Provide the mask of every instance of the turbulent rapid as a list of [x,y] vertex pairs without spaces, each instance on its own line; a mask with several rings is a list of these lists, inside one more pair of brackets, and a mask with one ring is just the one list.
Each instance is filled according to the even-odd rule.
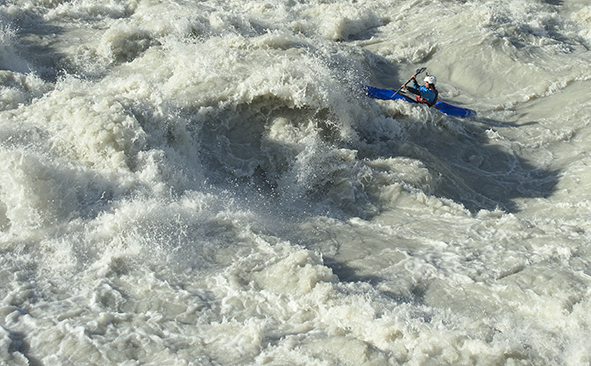
[[[591,5],[585,0],[106,0],[7,0],[0,5],[0,365],[588,365],[591,361],[591,157],[587,138],[591,136]],[[361,85],[397,89],[419,66],[436,76],[440,100],[478,111],[476,117],[456,118],[419,104],[367,98]]]

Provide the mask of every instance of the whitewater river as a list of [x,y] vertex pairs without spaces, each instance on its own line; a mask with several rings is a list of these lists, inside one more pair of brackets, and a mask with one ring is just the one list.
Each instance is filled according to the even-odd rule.
[[[346,365],[590,365],[591,358],[591,5],[585,0],[8,0],[0,3],[0,365]],[[456,118],[420,104],[369,99],[361,85],[396,89],[420,67],[437,76],[440,100],[477,111],[477,117]]]

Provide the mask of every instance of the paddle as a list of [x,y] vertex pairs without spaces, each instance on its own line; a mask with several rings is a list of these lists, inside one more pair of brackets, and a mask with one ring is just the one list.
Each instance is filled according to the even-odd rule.
[[[425,71],[427,69],[424,67],[417,69],[413,77],[415,77]],[[399,93],[399,92],[402,88],[402,86],[392,95],[393,96]],[[411,80],[412,82],[412,78],[402,85],[406,86]]]

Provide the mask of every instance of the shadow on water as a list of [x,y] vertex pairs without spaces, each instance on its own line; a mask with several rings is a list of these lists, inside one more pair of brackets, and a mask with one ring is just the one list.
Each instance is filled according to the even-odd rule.
[[[379,276],[361,276],[357,275],[357,269],[351,267],[346,264],[337,261],[330,258],[325,258],[324,264],[331,269],[333,273],[338,277],[341,282],[357,283],[362,282],[368,283],[375,288],[380,282],[389,281]],[[410,288],[407,294],[403,295],[391,291],[381,290],[378,293],[389,301],[393,301],[399,304],[405,303],[414,304],[424,304],[426,290],[424,287],[417,284]]]
[[[98,34],[107,28],[96,28],[92,26],[93,18],[87,19],[83,14],[69,25],[65,26],[55,24],[51,21],[45,20],[42,15],[26,13],[21,17],[15,16],[10,26],[14,31],[14,48],[24,66],[13,67],[11,71],[24,72],[34,72],[46,82],[54,83],[65,74],[76,75],[85,79],[91,79],[100,78],[107,71],[109,66],[129,62],[140,56],[149,48],[160,43],[144,35],[121,35],[119,41],[126,45],[119,50],[111,52],[113,59],[102,59],[87,50],[89,39],[85,39],[87,30],[90,26]],[[109,17],[118,18],[117,14]],[[56,4],[48,4],[49,8]]]
[[550,5],[558,6],[562,6],[564,3],[564,1],[562,0],[543,0],[541,1]]
[[[324,123],[338,116],[317,108],[296,108],[285,106],[285,101],[271,96],[265,96],[228,110],[220,110],[209,117],[199,130],[205,164],[214,172],[220,171],[219,166],[228,168],[229,177],[243,171],[242,176],[256,180],[252,173],[258,165],[263,182],[279,178],[288,170],[298,148],[283,141],[264,141],[264,131],[276,117],[281,117],[297,130],[299,123],[314,120],[326,143],[357,151],[357,162],[402,157],[418,161],[430,174],[431,181],[418,188],[428,195],[451,200],[462,205],[471,212],[500,209],[509,212],[516,212],[520,209],[517,203],[520,198],[548,197],[553,192],[558,180],[559,171],[544,168],[520,156],[518,143],[502,137],[502,129],[522,128],[526,126],[477,117],[461,118],[447,116],[421,105],[412,106],[420,113],[403,114],[377,105],[378,101],[364,96],[360,86],[357,95],[364,117],[355,127],[359,140],[344,142],[330,137],[332,129],[338,130],[338,124]],[[366,50],[364,68],[357,73],[366,75],[363,82],[373,86],[395,89],[408,80],[409,75],[403,75],[396,65]],[[307,194],[315,201],[323,201],[332,187],[348,177],[341,175],[330,172],[325,179],[318,179],[307,182],[304,176],[302,189],[296,195]],[[357,201],[353,200],[336,202],[346,215],[371,216],[360,207],[365,203]],[[348,62],[333,55],[324,63],[338,65]],[[265,184],[272,192],[274,184]],[[222,144],[220,136],[225,137]],[[293,187],[300,183],[294,181]]]
[[53,45],[55,38],[63,32],[63,29],[57,26],[51,25],[40,19],[25,21],[16,20],[15,25],[17,30],[15,47],[19,55],[28,63],[27,67],[37,72],[45,81],[55,83],[62,72],[64,68],[63,63],[64,55],[57,51]]
[[23,355],[27,360],[29,366],[35,366],[42,365],[41,361],[30,355],[30,345],[25,339],[25,334],[23,333],[10,331],[8,337],[11,342],[8,351],[11,353],[17,352]]
[[[426,194],[451,200],[462,205],[471,212],[500,209],[510,213],[520,210],[515,201],[520,198],[546,197],[552,193],[557,182],[559,172],[539,167],[518,155],[514,142],[503,139],[496,141],[494,137],[496,130],[523,127],[489,119],[471,118],[461,119],[430,111],[419,118],[406,115],[387,116],[387,123],[400,125],[391,131],[379,132],[370,117],[356,127],[360,139],[348,145],[344,142],[342,147],[355,150],[359,161],[403,157],[418,161],[429,171],[433,181],[430,186],[423,189]],[[268,155],[265,151],[281,152],[295,150],[284,142],[266,141],[263,147],[261,138],[269,121],[278,116],[283,116],[297,127],[298,121],[318,120],[318,126],[325,132],[330,130],[322,126],[323,113],[313,109],[295,109],[283,107],[281,99],[264,99],[227,111],[220,111],[208,119],[199,130],[203,155],[203,162],[211,172],[220,172],[220,167],[226,167],[231,170],[227,175],[234,176],[236,172],[246,172],[242,175],[250,178],[255,186],[273,192],[275,186],[273,177],[280,176],[290,168],[288,158],[275,154]],[[374,62],[368,83],[382,87],[393,87],[401,84],[396,67],[386,62]],[[303,188],[314,200],[323,201],[332,184],[337,184],[329,178],[322,181],[325,186],[312,186]],[[362,203],[350,202],[349,207],[341,206],[346,215],[360,215],[366,218],[371,214],[363,212]],[[377,102],[360,94],[367,106]],[[228,139],[224,144],[220,144],[219,135]],[[393,130],[399,131],[392,138]],[[421,105],[412,108],[427,108]],[[368,107],[367,114],[372,113]],[[276,160],[265,163],[269,159]]]

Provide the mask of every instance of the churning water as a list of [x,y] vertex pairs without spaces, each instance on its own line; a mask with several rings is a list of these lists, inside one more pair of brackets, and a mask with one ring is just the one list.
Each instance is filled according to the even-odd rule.
[[[0,364],[12,365],[588,365],[591,361],[591,72],[591,6],[587,0],[65,0],[5,0],[0,7]],[[379,101],[365,97],[361,84],[397,89],[421,65],[437,77],[441,100],[478,111],[478,117],[462,119],[402,101]]]

